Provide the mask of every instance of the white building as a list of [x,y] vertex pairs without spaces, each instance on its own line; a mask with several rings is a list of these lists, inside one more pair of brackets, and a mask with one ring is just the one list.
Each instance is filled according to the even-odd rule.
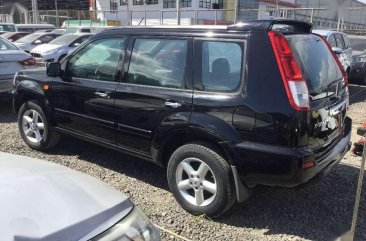
[[[97,18],[105,20],[114,21],[122,25],[127,25],[129,21],[134,25],[142,24],[153,25],[158,25],[162,24],[167,25],[177,24],[176,0],[127,0],[113,0],[96,0],[95,3],[91,8],[97,11]],[[225,24],[234,22],[235,10],[235,0],[180,0],[181,16],[181,25],[200,24]],[[130,16],[127,15],[128,11]]]

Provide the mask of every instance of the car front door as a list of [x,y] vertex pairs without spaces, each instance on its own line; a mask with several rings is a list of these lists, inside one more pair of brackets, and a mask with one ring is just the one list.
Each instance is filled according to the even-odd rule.
[[136,153],[150,157],[152,151],[151,146],[153,140],[163,133],[167,133],[177,127],[184,128],[188,125],[192,106],[192,71],[189,65],[192,51],[192,42],[189,38],[147,37],[139,37],[131,39],[128,51],[129,55],[128,61],[125,61],[123,82],[117,86],[115,106],[117,117],[116,125],[118,129],[116,135],[117,144],[128,151]]
[[115,118],[114,113],[114,98],[115,90],[118,84],[120,74],[119,61],[124,57],[124,46],[127,38],[115,36],[109,38],[99,39],[92,41],[74,53],[63,63],[63,67],[65,74],[62,80],[55,82],[51,88],[49,100],[51,100],[54,107],[55,119],[58,123],[58,127],[64,131],[73,134],[81,135],[94,140],[111,144],[115,144],[114,123]]

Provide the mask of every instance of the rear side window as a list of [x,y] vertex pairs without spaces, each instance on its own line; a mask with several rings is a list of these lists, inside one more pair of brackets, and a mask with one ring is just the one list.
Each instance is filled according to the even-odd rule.
[[171,39],[173,40],[165,39],[136,39],[134,45],[132,53],[128,72],[127,83],[149,86],[154,86],[170,88],[184,88],[186,67],[187,49],[187,40]]
[[201,55],[195,58],[201,60],[195,71],[195,81],[201,83],[203,91],[220,92],[233,92],[239,89],[241,82],[243,60],[244,60],[243,56],[244,42],[239,42],[219,41],[213,40],[197,40],[196,45],[199,51],[196,52],[196,55]]
[[289,35],[286,37],[289,42],[295,57],[301,68],[308,85],[310,94],[314,96],[327,92],[329,85],[335,81],[339,80],[343,78],[342,73],[337,64],[332,54],[326,45],[319,36],[312,34],[302,35]]

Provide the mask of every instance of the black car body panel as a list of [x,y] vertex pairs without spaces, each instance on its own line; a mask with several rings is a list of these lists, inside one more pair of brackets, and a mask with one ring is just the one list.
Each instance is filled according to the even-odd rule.
[[[310,34],[311,25],[302,22],[286,20],[276,21],[272,20],[228,27],[164,28],[124,28],[107,30],[92,37],[71,54],[61,61],[61,77],[47,77],[44,70],[31,72],[25,71],[18,74],[14,89],[14,107],[16,111],[23,102],[33,98],[39,98],[47,109],[59,131],[151,161],[165,166],[173,150],[183,144],[197,141],[208,142],[218,148],[221,153],[239,173],[240,180],[250,187],[260,184],[290,187],[307,182],[319,173],[339,162],[349,147],[351,121],[346,115],[348,92],[340,79],[337,83],[337,95],[327,94],[322,100],[312,101],[310,112],[293,110],[289,102],[268,33],[277,23],[284,35],[291,34]],[[142,38],[159,38],[184,40],[187,46],[186,65],[183,85],[179,88],[133,84],[126,82],[130,77],[129,70],[136,40]],[[236,78],[240,77],[240,84],[235,90],[227,92],[206,91],[202,83],[200,54],[204,49],[201,41],[235,42],[241,48],[243,57],[241,71],[235,74]],[[66,71],[69,60],[90,43],[109,38],[124,38],[124,45],[120,55],[115,79],[111,81],[98,81],[87,79],[69,78]],[[313,118],[321,110],[329,113],[334,110],[335,126],[322,131],[316,130],[327,124],[328,119]],[[303,164],[313,162],[315,166],[303,169]],[[283,28],[284,23],[290,25],[290,30]],[[49,85],[46,91],[43,85]]]

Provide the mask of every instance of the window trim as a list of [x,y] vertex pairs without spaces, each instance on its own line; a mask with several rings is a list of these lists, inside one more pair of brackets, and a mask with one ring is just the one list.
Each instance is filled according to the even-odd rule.
[[[62,79],[68,82],[74,83],[75,81],[74,80],[82,79],[85,80],[90,80],[97,81],[101,83],[105,82],[112,83],[119,83],[121,82],[123,70],[122,67],[127,54],[127,49],[130,39],[131,38],[127,35],[119,35],[115,36],[104,36],[99,38],[91,39],[90,39],[92,36],[86,41],[75,51],[70,55],[63,59],[62,64]],[[110,39],[113,38],[123,38],[125,39],[123,49],[121,51],[119,60],[117,65],[116,72],[115,80],[114,81],[110,81],[102,80],[104,81],[96,80],[96,79],[72,77],[68,76],[67,71],[70,59],[71,59],[78,53],[83,50],[87,46],[92,43],[97,41],[106,39]]]
[[[125,60],[123,64],[123,68],[121,76],[122,76],[121,83],[126,86],[133,86],[141,88],[146,88],[161,89],[173,91],[193,91],[193,67],[189,64],[192,59],[193,61],[193,37],[166,36],[156,35],[134,35],[130,36],[130,40],[126,52]],[[153,39],[176,40],[186,40],[187,42],[186,68],[186,72],[184,82],[185,87],[179,88],[159,86],[144,85],[131,83],[127,83],[127,76],[131,61],[133,49],[136,39]]]
[[[247,69],[245,68],[247,61],[248,57],[247,44],[247,38],[242,39],[234,38],[230,39],[224,38],[213,38],[195,37],[194,40],[194,47],[195,51],[193,57],[195,62],[194,65],[193,76],[193,80],[194,92],[209,94],[218,95],[237,95],[246,92],[246,88],[245,86],[247,78]],[[202,61],[202,44],[199,43],[204,41],[225,42],[242,43],[243,52],[242,53],[242,57],[243,57],[241,74],[240,81],[240,85],[238,89],[233,91],[228,92],[218,91],[203,90],[203,85],[201,77],[197,79],[197,73],[202,72],[202,65],[196,61]],[[199,51],[196,50],[199,49]],[[200,54],[200,56],[197,55]]]

